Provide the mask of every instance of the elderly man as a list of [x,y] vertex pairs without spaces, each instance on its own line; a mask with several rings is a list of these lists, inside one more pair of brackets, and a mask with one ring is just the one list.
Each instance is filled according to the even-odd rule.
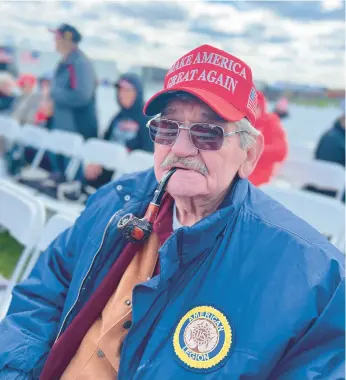
[[[343,379],[344,313],[343,256],[323,236],[250,184],[246,178],[253,170],[263,150],[263,138],[255,128],[256,93],[250,68],[236,57],[211,46],[203,45],[188,53],[174,64],[165,79],[165,88],[147,102],[144,113],[154,117],[148,124],[150,134],[155,143],[155,170],[130,175],[107,185],[94,194],[74,227],[61,234],[41,257],[27,280],[15,287],[9,311],[1,326],[0,379],[115,379],[295,379]],[[131,224],[131,233],[121,234]],[[168,184],[159,209],[163,188]]]

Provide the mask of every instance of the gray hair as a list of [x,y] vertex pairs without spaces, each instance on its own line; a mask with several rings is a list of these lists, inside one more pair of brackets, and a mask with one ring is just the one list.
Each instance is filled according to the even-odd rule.
[[234,123],[237,125],[236,131],[243,131],[245,132],[239,133],[240,139],[240,148],[247,151],[255,142],[256,138],[262,133],[254,127],[247,118],[244,118]]
[[[246,151],[251,148],[252,145],[256,142],[256,138],[262,133],[254,127],[246,117],[234,123],[237,126],[236,131],[244,131],[241,133],[239,133],[240,141],[240,148]],[[201,100],[192,94],[185,92],[181,92],[179,91],[174,94],[174,96],[167,99],[163,107],[163,111],[169,102],[175,99],[189,101],[193,100],[198,102],[202,104],[206,104]]]

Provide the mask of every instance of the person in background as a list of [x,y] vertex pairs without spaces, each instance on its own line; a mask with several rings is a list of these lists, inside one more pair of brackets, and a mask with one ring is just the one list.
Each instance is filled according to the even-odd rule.
[[289,116],[288,103],[288,98],[284,93],[283,96],[281,96],[276,104],[274,109],[274,113],[278,115],[280,119],[283,119]]
[[[11,113],[12,108],[17,96],[19,95],[19,91],[17,85],[13,76],[9,72],[0,70],[0,115],[6,115]],[[0,137],[0,158],[6,154],[7,149],[5,139],[2,137]]]
[[269,113],[267,110],[267,102],[263,93],[258,90],[258,103],[256,111],[257,120],[255,126],[262,134],[264,138],[264,150],[253,172],[249,177],[249,181],[253,183],[256,186],[268,183],[273,175],[278,164],[283,162],[287,156],[288,148],[288,144],[286,134],[278,116],[274,113]]
[[79,49],[78,44],[82,41],[82,36],[76,28],[68,24],[62,24],[57,30],[51,30],[55,35],[56,50],[62,57],[53,77],[51,89],[51,97],[54,103],[53,128],[80,133],[85,139],[93,137],[97,137],[98,133],[96,110],[96,86],[97,82],[95,72],[91,62],[85,54]]
[[[51,96],[54,108],[52,129],[64,130],[81,134],[86,139],[98,136],[98,127],[96,109],[96,98],[97,78],[92,64],[88,57],[79,49],[79,44],[82,40],[82,36],[76,28],[68,24],[62,24],[55,30],[49,30],[55,34],[56,50],[62,57],[55,71],[52,82],[51,91]],[[51,155],[51,159],[54,172],[60,174],[64,173],[68,163],[68,159],[62,156]]]
[[323,160],[340,164],[345,167],[345,101],[341,102],[342,114],[335,121],[333,125],[319,140],[315,154],[315,158],[319,160]]
[[37,111],[35,115],[35,119],[34,123],[37,125],[42,126],[48,129],[52,129],[53,115],[53,104],[52,100],[50,96],[51,80],[49,76],[45,75],[39,78],[39,82],[40,102]]
[[[13,108],[12,115],[21,125],[28,124],[35,125],[49,129],[52,117],[52,102],[49,94],[50,82],[48,78],[44,77],[38,79],[34,76],[30,74],[22,74],[19,78],[17,85],[21,88],[22,94],[15,102]],[[12,175],[20,175],[21,171],[25,165],[32,163],[38,151],[35,148],[29,147],[22,148],[19,144],[14,144],[10,150],[6,153],[8,173]],[[49,153],[45,153],[39,166],[47,171],[51,171],[51,161]],[[26,182],[26,178],[22,177],[18,180],[27,185],[31,185]],[[35,90],[37,82],[39,87]]]
[[[341,103],[342,114],[335,121],[332,127],[323,134],[320,139],[317,146],[315,153],[315,158],[318,160],[322,160],[336,163],[341,165],[345,167],[345,103],[344,99]],[[304,189],[311,191],[334,197],[336,196],[336,192],[331,190],[326,190],[318,189],[311,185],[309,185]],[[345,191],[342,199],[345,203]]]
[[14,102],[12,113],[12,117],[17,120],[20,125],[29,124],[35,124],[35,116],[39,106],[40,99],[40,95],[38,91],[35,91],[37,81],[35,76],[31,74],[21,74],[19,78],[17,83],[21,91],[21,96]]
[[[136,74],[128,73],[120,77],[115,85],[117,102],[120,108],[120,110],[111,121],[104,135],[105,141],[114,141],[127,147],[129,151],[138,149],[153,153],[154,145],[150,138],[146,125],[148,118],[144,117],[143,110],[144,101],[143,94],[143,86],[139,77]],[[89,164],[85,169],[84,173],[87,184],[92,187],[97,188],[109,182],[115,172],[103,169],[100,165],[94,164]]]
[[20,94],[20,90],[19,90],[14,77],[9,73],[5,71],[0,71],[0,114],[7,114],[12,112],[13,106],[16,100]]

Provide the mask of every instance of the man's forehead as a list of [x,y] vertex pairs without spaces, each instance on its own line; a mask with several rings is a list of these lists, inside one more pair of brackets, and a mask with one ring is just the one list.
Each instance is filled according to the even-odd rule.
[[189,99],[179,98],[175,98],[170,100],[169,100],[162,110],[162,114],[168,114],[173,115],[179,113],[183,111],[188,107],[192,108],[200,114],[203,118],[213,120],[218,120],[223,121],[223,119],[205,103],[199,99],[187,98]]

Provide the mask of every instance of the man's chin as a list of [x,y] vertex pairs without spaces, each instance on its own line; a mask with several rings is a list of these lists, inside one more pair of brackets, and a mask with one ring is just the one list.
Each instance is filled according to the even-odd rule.
[[206,190],[205,187],[206,183],[205,182],[205,178],[202,174],[198,174],[200,178],[196,178],[197,176],[182,178],[177,178],[179,177],[173,178],[174,174],[168,183],[166,190],[172,197],[192,197],[201,195],[205,195]]

